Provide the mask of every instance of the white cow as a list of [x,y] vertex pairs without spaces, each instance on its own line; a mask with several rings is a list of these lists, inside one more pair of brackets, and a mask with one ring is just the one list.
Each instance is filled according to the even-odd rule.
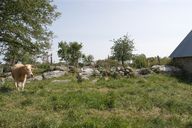
[[33,67],[29,64],[24,65],[22,64],[15,64],[11,69],[11,73],[13,78],[15,82],[15,85],[18,90],[20,90],[20,87],[23,91],[25,86],[26,80],[27,78],[32,77],[33,77],[32,68]]

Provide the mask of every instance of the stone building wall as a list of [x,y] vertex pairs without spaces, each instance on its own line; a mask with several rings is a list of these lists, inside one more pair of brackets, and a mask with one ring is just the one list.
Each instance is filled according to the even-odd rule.
[[181,58],[174,58],[173,61],[175,65],[181,68],[188,73],[192,74],[192,57],[185,57]]

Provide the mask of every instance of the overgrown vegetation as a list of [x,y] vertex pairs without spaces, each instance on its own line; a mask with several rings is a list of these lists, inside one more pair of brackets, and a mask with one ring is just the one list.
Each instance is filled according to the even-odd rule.
[[133,67],[138,68],[144,68],[148,67],[148,64],[146,56],[143,54],[139,54],[141,55],[135,55],[133,58]]
[[158,56],[156,57],[151,57],[147,58],[147,62],[149,67],[153,66],[154,65],[171,65],[172,63],[171,64],[171,59],[168,57],[162,57],[162,58]]
[[70,128],[77,128],[81,127],[88,128],[131,128],[156,128],[154,127],[163,128],[167,127],[170,128],[186,128],[192,127],[192,103],[191,96],[192,88],[191,84],[183,83],[177,79],[166,75],[154,75],[146,77],[136,78],[131,78],[111,79],[108,81],[101,79],[94,83],[90,81],[85,81],[79,84],[75,81],[75,76],[71,75],[72,76],[66,76],[57,79],[69,79],[72,81],[68,83],[52,83],[51,80],[35,81],[27,84],[25,92],[19,92],[15,90],[13,83],[7,83],[0,88],[0,127],[5,128],[27,128],[25,127],[34,128],[61,128],[65,127]]

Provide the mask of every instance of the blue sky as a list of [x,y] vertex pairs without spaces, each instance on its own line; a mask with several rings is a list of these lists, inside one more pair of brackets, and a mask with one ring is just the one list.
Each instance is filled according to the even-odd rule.
[[160,55],[162,57],[169,56],[176,47],[191,30],[192,26],[192,18],[190,13],[192,12],[192,1],[188,0],[56,0],[53,2],[57,5],[58,9],[62,14],[58,20],[54,22],[50,29],[55,33],[55,37],[53,40],[53,46],[52,50],[54,57],[54,62],[58,61],[57,52],[58,48],[58,44],[61,40],[66,41],[77,41],[83,43],[83,47],[82,51],[86,54],[91,54],[97,59],[101,59],[108,58],[106,57],[112,53],[110,49],[113,44],[110,40],[118,38],[128,33],[130,39],[134,39],[135,47],[134,54],[139,54],[144,53],[147,57]]

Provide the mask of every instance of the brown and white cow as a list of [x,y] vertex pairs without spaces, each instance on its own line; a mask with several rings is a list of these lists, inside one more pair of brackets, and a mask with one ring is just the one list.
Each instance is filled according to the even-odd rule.
[[18,90],[20,90],[20,87],[23,91],[24,89],[27,78],[33,77],[32,68],[33,67],[29,64],[24,65],[22,64],[15,64],[11,69],[11,73],[13,78],[15,82],[15,85]]

